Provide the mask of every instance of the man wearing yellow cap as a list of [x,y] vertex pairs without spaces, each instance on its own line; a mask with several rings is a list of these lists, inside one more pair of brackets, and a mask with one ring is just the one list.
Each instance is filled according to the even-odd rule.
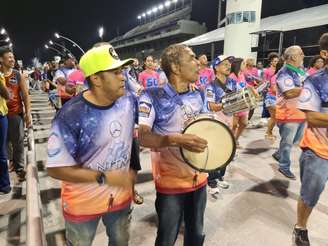
[[122,72],[122,66],[132,63],[132,59],[121,61],[112,46],[107,45],[93,48],[83,55],[80,61],[80,66],[89,84],[89,89],[67,102],[57,114],[53,122],[48,142],[48,161],[47,166],[49,175],[62,181],[62,205],[66,228],[67,245],[91,245],[94,238],[99,220],[101,219],[106,227],[110,245],[128,245],[129,240],[130,206],[132,198],[132,185],[134,177],[134,172],[130,170],[131,147],[135,120],[135,100],[131,94],[125,91],[125,78]]

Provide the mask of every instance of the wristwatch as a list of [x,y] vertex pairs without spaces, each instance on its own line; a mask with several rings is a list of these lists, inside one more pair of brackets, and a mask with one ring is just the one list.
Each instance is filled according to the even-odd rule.
[[106,180],[106,177],[104,173],[103,172],[99,172],[96,177],[96,180],[99,185],[104,185]]

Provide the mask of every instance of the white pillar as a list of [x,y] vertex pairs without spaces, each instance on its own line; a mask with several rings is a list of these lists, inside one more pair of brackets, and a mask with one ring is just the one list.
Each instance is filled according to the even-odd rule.
[[251,46],[257,46],[258,40],[258,35],[251,35],[250,33],[259,31],[260,27],[261,12],[262,4],[262,0],[227,0],[226,9],[226,25],[225,29],[224,50],[224,55],[232,55],[236,57],[249,58],[256,58],[258,52],[251,52]]

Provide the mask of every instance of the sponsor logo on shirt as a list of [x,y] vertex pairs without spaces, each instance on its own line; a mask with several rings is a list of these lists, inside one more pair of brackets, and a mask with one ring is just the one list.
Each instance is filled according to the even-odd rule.
[[122,129],[122,127],[120,123],[121,122],[116,121],[112,121],[110,124],[110,133],[113,138],[117,138],[120,137]]
[[293,80],[290,78],[288,78],[284,80],[284,83],[286,87],[292,87],[294,84]]
[[14,85],[18,84],[18,82],[16,78],[14,77],[13,77],[9,79],[9,83]]
[[49,157],[53,157],[57,155],[61,152],[61,145],[59,137],[56,133],[51,133],[51,134],[48,140],[48,155]]
[[206,96],[210,98],[213,98],[214,93],[213,90],[207,90]]
[[139,107],[139,115],[142,117],[150,118],[149,117],[151,111],[152,105],[150,103],[144,102],[140,102]]
[[306,88],[303,88],[302,92],[299,98],[299,101],[303,103],[305,103],[311,100],[312,96],[312,91],[308,88],[304,87]]

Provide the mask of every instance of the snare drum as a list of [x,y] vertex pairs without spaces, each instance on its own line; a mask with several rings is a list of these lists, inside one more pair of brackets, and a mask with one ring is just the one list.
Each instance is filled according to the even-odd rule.
[[243,89],[237,92],[226,94],[222,99],[223,108],[223,112],[226,114],[231,114],[250,110],[256,108],[257,104],[257,101],[255,93],[249,88],[243,88]]
[[187,124],[183,131],[183,134],[192,134],[196,135],[201,138],[205,139],[208,143],[207,147],[203,153],[197,153],[189,151],[183,148],[180,148],[181,155],[186,163],[196,170],[204,172],[209,172],[221,169],[228,165],[232,161],[236,151],[236,145],[234,136],[230,129],[213,114],[201,114],[193,120]]

